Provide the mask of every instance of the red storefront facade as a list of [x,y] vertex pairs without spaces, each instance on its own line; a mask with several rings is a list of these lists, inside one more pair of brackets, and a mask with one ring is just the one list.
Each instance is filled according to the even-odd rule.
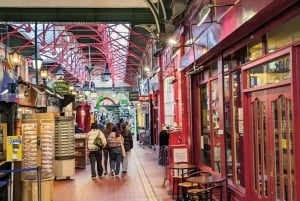
[[[173,121],[175,125],[181,128],[180,144],[187,144],[189,148],[189,160],[198,165],[202,169],[207,170],[227,178],[227,186],[230,191],[226,196],[228,200],[300,200],[299,196],[295,190],[299,188],[296,181],[300,179],[298,168],[300,159],[296,157],[299,149],[296,143],[300,137],[296,131],[300,128],[297,123],[300,118],[299,105],[300,47],[300,31],[296,28],[300,22],[300,1],[241,1],[230,7],[213,8],[211,20],[199,26],[195,26],[199,12],[203,6],[194,7],[187,19],[177,31],[175,36],[182,44],[166,47],[161,54],[159,60],[160,67],[159,120],[164,125],[170,113],[165,111],[168,106],[165,102],[172,104],[174,110]],[[173,91],[173,103],[167,99],[168,94],[164,93],[165,85],[171,86]],[[172,79],[172,85],[168,84],[167,79]]]

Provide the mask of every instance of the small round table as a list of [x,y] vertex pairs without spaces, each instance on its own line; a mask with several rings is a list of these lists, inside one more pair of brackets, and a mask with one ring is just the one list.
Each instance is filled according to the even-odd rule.
[[186,178],[186,180],[191,182],[200,184],[205,185],[215,183],[223,182],[225,179],[221,177],[213,176],[203,175],[199,175],[201,176],[197,176]]
[[[178,198],[179,191],[178,187],[179,186],[175,186],[175,180],[177,184],[182,180],[182,176],[185,171],[187,170],[196,169],[197,167],[197,166],[192,164],[186,163],[174,163],[168,166],[169,170],[170,169],[176,170],[173,173],[172,178],[173,176],[172,183],[173,188],[172,191],[172,196],[174,199],[175,191],[176,191],[176,195]],[[176,187],[176,189],[174,188]]]

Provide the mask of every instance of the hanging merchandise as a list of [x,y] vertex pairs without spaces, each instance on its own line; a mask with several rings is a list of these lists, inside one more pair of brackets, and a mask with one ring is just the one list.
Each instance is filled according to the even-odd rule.
[[3,80],[0,84],[0,101],[11,102],[18,102],[17,85],[15,77],[7,72],[3,72]]

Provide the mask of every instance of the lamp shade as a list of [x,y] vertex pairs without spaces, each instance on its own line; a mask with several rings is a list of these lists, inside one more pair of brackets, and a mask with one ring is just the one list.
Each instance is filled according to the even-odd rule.
[[105,63],[105,67],[103,72],[102,75],[102,80],[105,81],[109,81],[111,74],[108,67],[108,63]]
[[40,70],[42,65],[43,60],[42,59],[39,53],[39,51],[36,56],[33,56],[32,61],[32,67],[35,69]]
[[43,69],[42,67],[40,71],[41,77],[44,81],[45,80],[47,79],[48,75],[48,73],[47,68],[43,67]]
[[14,68],[20,65],[21,61],[21,54],[17,53],[19,52],[13,51],[15,52],[9,53],[9,55],[8,62],[10,67],[13,68]]
[[64,74],[61,64],[59,64],[57,70],[55,74],[57,79],[59,80],[64,79]]
[[202,23],[203,25],[203,23],[209,14],[211,10],[211,5],[207,5],[203,7],[200,11],[198,15],[198,21],[197,26],[200,26]]

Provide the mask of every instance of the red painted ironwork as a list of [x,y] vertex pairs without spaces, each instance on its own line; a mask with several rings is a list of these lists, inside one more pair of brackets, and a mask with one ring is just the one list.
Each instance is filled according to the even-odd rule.
[[[65,71],[67,81],[74,83],[79,79],[82,82],[89,77],[85,69],[89,63],[95,67],[91,74],[91,80],[100,75],[104,68],[104,63],[107,61],[114,85],[119,81],[127,83],[130,86],[136,85],[138,73],[138,69],[141,64],[136,61],[140,61],[144,58],[142,56],[146,49],[133,41],[131,37],[136,37],[146,45],[148,41],[145,35],[134,32],[128,24],[121,25],[113,24],[72,24],[57,23],[53,24],[43,24],[38,26],[39,28],[37,37],[39,45],[39,51],[42,56],[53,61],[52,63],[57,65],[47,64],[51,66],[51,73],[58,64],[62,64],[64,73]],[[14,48],[20,52],[30,49],[34,52],[35,47],[34,43],[35,39],[29,35],[35,30],[33,24],[9,24],[10,29],[7,36],[1,38],[0,41],[2,43],[7,40],[15,40],[20,39],[23,43]],[[128,30],[128,37],[117,31],[117,26],[122,26]],[[128,45],[119,42],[120,39],[127,40]],[[88,52],[89,47],[92,51]],[[112,35],[116,36],[113,39]],[[74,41],[77,41],[75,46]],[[29,56],[30,60],[32,56]]]

